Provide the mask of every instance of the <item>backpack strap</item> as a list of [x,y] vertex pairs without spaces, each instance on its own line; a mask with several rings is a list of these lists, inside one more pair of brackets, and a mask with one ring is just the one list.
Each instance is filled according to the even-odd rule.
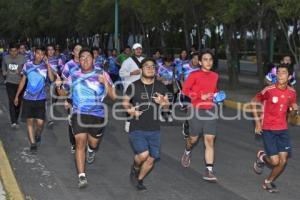
[[135,56],[131,56],[132,60],[135,62],[138,67],[139,67],[141,63]]

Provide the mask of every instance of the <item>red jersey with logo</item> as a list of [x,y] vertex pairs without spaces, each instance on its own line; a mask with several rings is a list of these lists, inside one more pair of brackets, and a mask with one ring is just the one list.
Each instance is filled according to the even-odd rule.
[[[197,108],[204,109],[210,109],[214,106],[213,99],[213,94],[217,92],[217,88],[218,74],[214,72],[211,71],[207,72],[202,70],[198,70],[191,73],[186,80],[183,85],[183,94],[189,97],[190,97],[192,105]],[[206,100],[202,100],[201,97],[202,95],[206,95],[209,94],[209,98]]]
[[276,85],[272,85],[267,87],[255,96],[256,100],[262,102],[264,105],[263,110],[262,125],[262,129],[265,130],[284,130],[288,128],[287,123],[287,112],[290,107],[297,102],[296,91],[292,88],[288,86],[286,89],[279,89]]

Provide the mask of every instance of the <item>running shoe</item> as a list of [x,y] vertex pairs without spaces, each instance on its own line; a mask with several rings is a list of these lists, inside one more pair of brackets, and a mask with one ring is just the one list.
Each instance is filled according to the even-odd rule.
[[136,187],[137,190],[140,191],[145,191],[148,189],[144,186],[143,181],[144,180],[138,180]]
[[184,150],[183,156],[182,154],[181,162],[182,166],[186,168],[190,166],[191,159],[190,161],[191,155],[191,151],[188,155]]
[[17,123],[16,125],[16,123],[13,123],[9,126],[12,128],[16,128]]
[[137,180],[139,172],[139,171],[135,169],[133,165],[131,166],[130,175],[130,181],[133,186],[136,186],[137,184]]
[[263,172],[265,163],[264,162],[261,158],[262,157],[265,155],[266,155],[264,151],[260,150],[257,152],[256,161],[254,163],[253,168],[255,173],[258,174],[262,174]]
[[204,174],[202,178],[207,181],[214,182],[218,181],[217,180],[217,177],[215,176],[213,171],[211,170],[206,169]]
[[159,115],[159,120],[162,122],[166,122],[166,120],[163,115]]
[[172,121],[173,123],[173,118],[170,113],[167,118],[167,121],[171,123]]
[[271,193],[278,193],[279,191],[276,186],[273,182],[266,182],[266,180],[265,180],[262,186],[263,189],[266,190]]
[[88,164],[92,164],[95,160],[95,153],[96,155],[95,151],[88,151],[87,149],[87,156],[86,160]]
[[88,184],[87,179],[85,176],[80,176],[78,182],[78,187],[81,188],[85,188],[87,185]]
[[32,143],[30,146],[30,152],[35,153],[37,152],[37,144],[36,143]]

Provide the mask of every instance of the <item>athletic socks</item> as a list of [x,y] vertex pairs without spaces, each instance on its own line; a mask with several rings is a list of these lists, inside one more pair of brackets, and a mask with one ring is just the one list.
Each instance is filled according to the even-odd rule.
[[85,173],[81,173],[77,175],[79,176],[77,177],[83,177],[81,176],[86,177],[86,174]]
[[191,150],[186,150],[185,148],[185,154],[188,155],[191,153]]
[[88,152],[92,153],[93,152],[97,149],[95,148],[90,147],[90,145],[87,145],[87,148]]

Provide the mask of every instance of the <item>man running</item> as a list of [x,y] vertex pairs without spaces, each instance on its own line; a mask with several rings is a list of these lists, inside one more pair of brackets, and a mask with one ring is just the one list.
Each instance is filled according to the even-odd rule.
[[24,66],[21,73],[23,75],[19,84],[19,86],[13,103],[17,106],[20,104],[19,97],[23,90],[27,80],[27,83],[23,98],[22,111],[22,118],[26,119],[27,128],[28,132],[28,136],[30,144],[30,149],[33,153],[37,151],[37,143],[39,144],[41,141],[41,136],[44,124],[45,117],[46,87],[47,80],[53,81],[54,77],[51,70],[51,66],[48,62],[47,58],[45,56],[45,52],[43,48],[37,47],[35,50],[34,58],[33,62],[27,62]]
[[[19,127],[18,120],[20,112],[20,104],[16,106],[14,103],[15,96],[17,92],[19,83],[21,79],[21,71],[26,61],[24,56],[18,53],[18,45],[16,44],[10,44],[9,47],[9,55],[4,56],[3,60],[2,61],[2,72],[5,79],[9,105],[9,109],[11,122],[11,127],[13,128],[17,128]],[[21,101],[21,98],[19,98],[19,101]]]
[[[117,97],[108,74],[104,70],[94,69],[93,62],[93,52],[87,49],[82,49],[79,54],[80,62],[80,69],[72,73],[69,77],[67,81],[63,86],[64,91],[61,88],[61,81],[56,81],[58,89],[60,95],[66,96],[70,93],[73,101],[72,108],[72,115],[71,120],[73,132],[76,140],[76,151],[75,156],[79,182],[78,183],[79,188],[87,187],[87,180],[85,172],[85,162],[93,163],[95,158],[95,152],[102,137],[104,132],[105,122],[107,115],[103,101],[107,94],[113,100]],[[87,159],[86,156],[86,145],[87,147]]]
[[117,80],[119,80],[119,67],[116,62],[117,56],[117,51],[118,50],[114,49],[111,51],[111,55],[108,58],[108,72],[114,84]]
[[147,58],[142,61],[140,65],[142,74],[141,79],[134,82],[127,88],[123,102],[123,106],[131,117],[130,123],[131,121],[129,136],[129,140],[134,152],[134,162],[131,168],[130,176],[132,184],[136,187],[137,190],[147,190],[143,183],[145,176],[150,172],[154,165],[154,161],[160,157],[160,125],[157,114],[163,109],[168,109],[169,105],[167,90],[163,84],[155,79],[155,70],[156,64],[154,59],[150,58]]
[[202,66],[201,70],[195,71],[190,74],[187,79],[184,83],[183,88],[183,93],[190,98],[192,104],[189,108],[189,117],[191,114],[192,117],[189,121],[190,134],[186,141],[186,145],[185,150],[181,159],[181,163],[183,167],[189,167],[191,157],[192,149],[198,140],[200,135],[203,135],[205,150],[205,159],[206,169],[202,179],[213,182],[217,181],[216,177],[213,170],[214,162],[214,145],[216,134],[217,119],[216,106],[213,101],[213,97],[217,91],[218,74],[212,71],[211,71],[213,64],[213,53],[209,50],[205,50],[199,56],[200,60],[199,64]]
[[[175,72],[173,61],[173,57],[170,53],[169,55],[167,55],[163,58],[163,62],[158,64],[157,76],[157,80],[161,81],[165,86],[168,90],[169,94],[169,101],[173,103],[174,93],[174,89],[173,85],[175,77],[174,71]],[[170,105],[170,110],[166,112],[162,112],[160,116],[160,121],[165,122],[167,118],[168,123],[169,122],[173,122],[172,112],[171,114],[172,105]],[[157,61],[156,59],[156,63],[157,65]]]
[[[287,84],[292,77],[292,72],[288,65],[284,64],[280,64],[277,68],[277,83],[267,87],[256,95],[252,100],[253,113],[255,120],[255,134],[261,134],[263,139],[264,149],[257,152],[257,158],[254,164],[254,171],[258,174],[262,174],[263,170],[265,164],[269,164],[272,168],[270,175],[263,181],[262,188],[271,193],[279,192],[274,183],[274,182],[284,170],[287,164],[288,156],[291,152],[291,146],[288,132],[287,117],[288,109],[294,115],[298,113],[298,109],[296,95],[296,91]],[[263,115],[262,120],[259,116],[259,114],[256,108],[257,103],[263,103]]]
[[[55,51],[54,46],[53,44],[48,44],[46,47],[46,56],[51,67],[52,71],[56,77],[56,73],[59,76],[61,76],[62,69],[64,65],[63,61],[59,58],[60,57],[55,55]],[[57,102],[57,92],[55,88],[51,87],[50,88],[50,96],[49,100],[50,106],[53,106],[53,103]],[[54,123],[52,119],[51,112],[47,112],[48,120],[48,127],[52,127]]]
[[[72,52],[73,59],[72,59],[65,64],[63,68],[61,78],[65,81],[67,81],[70,75],[74,72],[80,69],[79,58],[79,53],[82,48],[83,47],[79,44],[75,44],[73,47]],[[71,146],[71,153],[75,153],[75,143],[76,143],[75,139],[70,122],[69,120],[68,133],[69,131],[69,139]],[[70,110],[72,102],[72,100],[71,98],[67,98],[69,99],[65,100],[65,108],[68,112],[69,116],[70,119]]]
[[[142,55],[142,45],[138,43],[135,43],[132,47],[133,52],[133,56],[129,57],[123,62],[119,72],[119,74],[123,81],[123,86],[124,92],[127,91],[127,87],[132,83],[135,81],[140,79],[140,71],[139,66],[141,62],[144,58]],[[129,130],[130,122],[126,120],[125,125],[125,132],[127,132],[128,134]]]

